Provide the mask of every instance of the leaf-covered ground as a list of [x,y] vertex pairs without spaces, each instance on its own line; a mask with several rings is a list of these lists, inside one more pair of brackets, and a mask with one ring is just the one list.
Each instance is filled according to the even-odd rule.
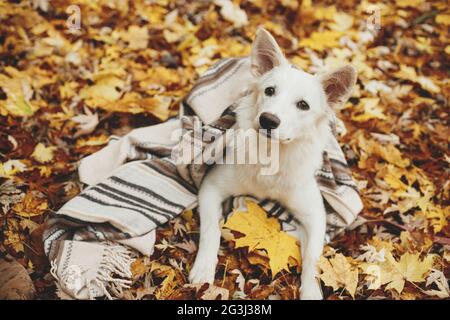
[[[449,37],[450,12],[446,1],[401,0],[395,2],[325,1],[259,0],[247,1],[111,0],[0,1],[0,256],[12,256],[27,269],[37,290],[37,298],[58,298],[41,245],[42,226],[48,216],[82,189],[77,176],[77,160],[103,147],[111,134],[123,135],[133,128],[155,124],[177,113],[179,101],[202,72],[221,57],[247,55],[258,24],[272,32],[290,59],[310,73],[340,65],[351,62],[358,70],[358,82],[351,99],[338,113],[343,123],[340,139],[358,184],[365,207],[352,229],[338,237],[327,246],[320,264],[323,291],[326,299],[436,299],[449,297],[450,260],[449,191],[449,103],[450,87],[448,79],[450,50]],[[126,299],[184,299],[189,298],[298,299],[299,274],[295,266],[272,275],[268,257],[264,249],[249,252],[246,247],[235,249],[235,233],[225,229],[214,286],[190,287],[186,278],[195,256],[198,237],[198,215],[188,211],[158,232],[155,252],[150,259],[142,257],[133,266],[134,286],[124,294]],[[69,29],[66,21],[74,11],[65,12],[70,5],[77,5],[81,13],[81,29]]]

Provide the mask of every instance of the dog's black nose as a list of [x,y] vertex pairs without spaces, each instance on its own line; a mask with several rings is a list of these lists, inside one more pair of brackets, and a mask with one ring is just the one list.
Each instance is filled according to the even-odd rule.
[[270,130],[275,129],[279,126],[280,122],[280,119],[275,115],[271,113],[265,112],[264,112],[260,115],[259,120],[259,122],[262,129]]

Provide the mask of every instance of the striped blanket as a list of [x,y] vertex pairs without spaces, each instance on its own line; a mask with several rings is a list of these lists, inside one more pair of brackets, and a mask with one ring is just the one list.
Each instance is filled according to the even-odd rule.
[[[205,162],[179,163],[172,155],[186,144],[194,145],[193,159],[203,154],[206,147],[222,142],[220,137],[236,123],[233,106],[245,93],[245,84],[251,80],[249,58],[231,58],[222,60],[215,65],[200,78],[183,101],[179,117],[154,126],[136,129],[121,138],[112,137],[105,148],[81,160],[79,167],[80,180],[89,186],[66,204],[48,220],[43,238],[45,251],[52,265],[51,272],[57,281],[59,296],[63,298],[90,299],[103,296],[110,298],[121,297],[124,288],[129,287],[131,275],[130,266],[137,253],[151,255],[154,246],[156,229],[185,210],[195,208],[197,203],[197,190],[209,166]],[[329,239],[352,223],[362,208],[362,203],[357,192],[345,159],[337,141],[334,137],[327,145],[322,168],[316,174],[327,210],[327,235]],[[284,230],[295,231],[297,222],[280,204],[263,199],[255,199],[270,215],[278,217]],[[224,202],[224,213],[228,214],[232,208],[242,204],[242,196]],[[212,139],[202,138],[203,146],[196,148],[197,142],[193,136],[196,127],[200,127],[205,137],[216,137]]]

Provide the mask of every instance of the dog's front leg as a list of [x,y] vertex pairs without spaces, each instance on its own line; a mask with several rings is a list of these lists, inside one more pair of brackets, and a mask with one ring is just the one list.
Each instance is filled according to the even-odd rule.
[[215,175],[211,174],[206,177],[201,186],[198,197],[199,199],[200,233],[199,249],[193,266],[189,275],[189,279],[191,283],[208,283],[212,284],[214,282],[218,251],[219,250],[221,233],[220,226],[220,221],[222,214],[222,202],[225,199],[220,189],[215,182]]
[[301,230],[305,233],[301,235],[302,259],[302,267],[300,297],[303,300],[319,300],[323,298],[318,279],[317,280],[318,270],[318,262],[323,250],[326,227],[326,214],[321,193],[316,183],[312,183],[314,185],[303,188],[290,197],[292,199],[289,203],[289,208],[294,215],[299,219],[302,224]]

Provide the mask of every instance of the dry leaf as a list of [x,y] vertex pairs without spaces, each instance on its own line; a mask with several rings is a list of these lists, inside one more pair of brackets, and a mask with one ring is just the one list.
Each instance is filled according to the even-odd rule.
[[[152,125],[178,115],[180,104],[195,82],[210,66],[223,58],[248,56],[257,26],[263,26],[273,34],[291,62],[313,74],[351,63],[358,70],[358,79],[349,102],[336,110],[338,139],[356,180],[364,205],[361,215],[346,233],[339,234],[324,250],[327,272],[322,274],[331,288],[324,291],[327,299],[448,299],[450,221],[448,167],[450,160],[448,149],[448,103],[450,92],[447,69],[450,47],[448,40],[449,13],[447,1],[404,0],[381,2],[314,2],[310,0],[250,1],[231,0],[203,1],[148,0],[81,1],[81,28],[69,28],[63,16],[68,16],[66,1],[33,0],[29,1],[0,1],[0,56],[0,257],[9,254],[26,267],[36,285],[37,299],[60,298],[48,272],[47,259],[33,244],[34,232],[42,230],[51,213],[83,190],[76,173],[78,161],[108,144],[110,135],[123,135],[135,128]],[[256,213],[236,213],[236,230],[244,226],[245,232],[223,228],[217,269],[223,289],[184,287],[195,255],[200,220],[196,211],[189,210],[181,218],[157,228],[157,247],[151,257],[139,257],[132,268],[134,282],[123,296],[128,299],[194,299],[227,297],[231,299],[297,299],[300,273],[298,248],[294,240],[283,235],[277,221]],[[277,241],[259,242],[259,232]],[[430,252],[437,258],[427,273]],[[350,269],[348,279],[335,272]],[[278,270],[293,270],[294,264],[297,272],[283,272],[272,278]],[[356,270],[365,274],[356,279]],[[279,239],[285,247],[275,247]],[[345,253],[347,262],[337,252]]]
[[280,229],[280,225],[276,218],[268,218],[266,212],[254,202],[246,201],[247,212],[234,211],[232,216],[229,217],[224,227],[244,234],[244,236],[235,240],[235,248],[248,247],[249,252],[260,249],[266,250],[268,255],[270,268],[273,276],[282,270],[288,270],[289,264],[289,257],[293,257],[297,262],[300,261],[300,250],[296,239]]
[[358,269],[352,266],[348,260],[348,258],[343,255],[339,253],[333,257],[328,259],[322,256],[319,263],[319,268],[321,269],[321,273],[319,277],[324,283],[327,286],[331,286],[335,292],[337,290],[340,288],[345,288],[353,298],[355,294],[358,282]]
[[52,146],[51,147],[47,147],[41,143],[38,143],[35,148],[31,156],[32,157],[37,161],[41,163],[47,163],[53,160],[54,152],[57,148]]
[[220,12],[223,17],[227,20],[233,23],[235,27],[239,28],[247,24],[248,22],[246,12],[239,8],[240,7],[233,2],[229,0],[214,0],[215,4],[221,7],[221,11]]
[[386,257],[386,261],[382,263],[372,264],[362,264],[363,272],[376,277],[374,281],[374,285],[370,288],[376,290],[382,285],[388,284],[385,289],[393,289],[400,293],[402,293],[406,281],[417,283],[424,282],[426,274],[431,271],[434,259],[434,255],[427,255],[424,260],[420,260],[420,253],[412,254],[408,252],[401,256],[399,261],[396,261],[391,252],[387,251],[385,257]]

